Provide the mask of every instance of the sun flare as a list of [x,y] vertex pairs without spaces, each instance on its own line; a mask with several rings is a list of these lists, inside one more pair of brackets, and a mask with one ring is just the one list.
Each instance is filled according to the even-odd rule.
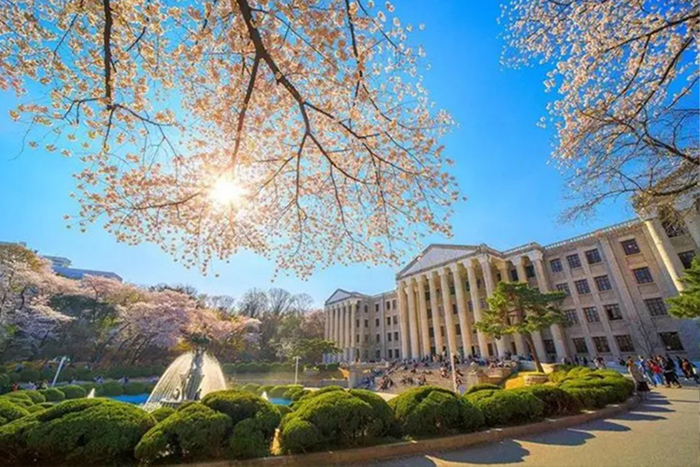
[[244,198],[246,193],[245,188],[231,178],[223,177],[217,180],[211,188],[210,193],[210,199],[215,203],[221,205],[240,205]]

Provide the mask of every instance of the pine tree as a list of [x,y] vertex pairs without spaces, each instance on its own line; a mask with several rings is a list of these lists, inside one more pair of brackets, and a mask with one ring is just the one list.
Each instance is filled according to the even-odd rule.
[[685,271],[685,275],[680,280],[685,284],[686,289],[682,291],[679,296],[667,300],[671,305],[669,310],[670,314],[678,318],[696,318],[700,317],[700,257],[696,257],[693,261],[691,267]]

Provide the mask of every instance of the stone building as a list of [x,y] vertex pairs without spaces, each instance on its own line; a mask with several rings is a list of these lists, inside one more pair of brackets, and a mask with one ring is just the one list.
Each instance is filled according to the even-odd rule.
[[683,286],[679,279],[696,254],[700,254],[700,219],[696,210],[692,210],[680,223],[665,223],[655,216],[632,220],[546,246],[530,243],[501,252],[486,245],[431,245],[396,274],[396,290],[373,296],[337,289],[325,303],[327,338],[334,341],[343,352],[325,357],[326,361],[415,359],[447,352],[485,356],[527,355],[529,351],[522,335],[516,335],[495,339],[474,329],[473,324],[487,305],[486,299],[499,281],[525,281],[543,291],[558,290],[568,295],[561,304],[569,324],[553,326],[533,335],[533,341],[539,355],[550,361],[560,361],[565,357],[602,356],[608,359],[654,353],[698,357],[700,337],[698,320],[678,320],[668,315],[666,299],[676,295]]

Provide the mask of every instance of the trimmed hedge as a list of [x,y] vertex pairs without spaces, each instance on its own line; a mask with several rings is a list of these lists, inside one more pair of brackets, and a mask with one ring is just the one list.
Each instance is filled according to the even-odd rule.
[[53,402],[59,402],[64,401],[66,397],[64,393],[60,390],[56,388],[51,388],[38,391],[45,397],[46,401]]
[[258,457],[264,457],[270,454],[271,438],[267,436],[261,428],[259,420],[252,418],[248,418],[236,424],[232,432],[229,443],[229,450],[230,456],[236,459],[246,459]]
[[151,412],[150,411],[151,415],[155,418],[157,422],[161,422],[177,411],[170,407],[159,407]]
[[28,409],[21,406],[13,403],[11,400],[7,399],[0,398],[0,426],[4,425],[8,423],[23,417],[30,413]]
[[9,400],[14,404],[26,408],[35,405],[35,403],[28,393],[29,391],[20,390],[8,393],[0,397]]
[[319,394],[313,393],[301,399],[293,412],[285,416],[280,427],[280,447],[284,453],[295,453],[308,452],[325,448],[335,448],[367,445],[389,435],[395,421],[391,410],[381,397],[366,391],[329,390]]
[[573,396],[578,400],[582,407],[589,409],[601,408],[608,404],[625,402],[633,393],[635,385],[632,380],[619,376],[608,376],[604,377],[594,377],[571,379],[564,380],[559,387]]
[[388,403],[393,409],[398,422],[404,434],[420,436],[440,435],[474,431],[483,425],[484,418],[480,411],[465,399],[459,397],[453,392],[446,389],[434,386],[425,386],[404,391]]
[[96,391],[97,395],[102,396],[108,397],[115,396],[119,396],[124,394],[124,387],[121,383],[114,381],[108,381],[98,387]]
[[503,389],[499,386],[493,384],[487,383],[480,383],[482,384],[477,384],[469,388],[465,393],[465,394],[469,394],[484,390],[499,390]]
[[67,385],[56,388],[64,394],[66,399],[76,399],[83,398],[87,396],[87,390],[79,385]]
[[531,394],[539,399],[543,404],[542,416],[547,417],[579,413],[581,409],[581,404],[574,396],[563,390],[557,387],[545,385],[535,385],[512,390],[516,392]]
[[463,396],[469,401],[473,403],[483,414],[487,426],[511,425],[525,423],[539,419],[542,415],[544,408],[543,402],[532,394],[518,390],[484,390]]
[[228,433],[231,428],[231,420],[224,414],[216,411],[200,403],[193,403],[182,409],[172,414],[149,430],[135,447],[135,455],[138,460],[145,463],[151,463],[159,461],[176,462],[197,460],[214,459],[222,457],[225,452],[224,444]]
[[135,395],[147,393],[151,393],[148,389],[148,384],[143,382],[130,382],[125,384],[123,390],[124,388],[124,394],[129,395]]
[[132,462],[134,448],[144,433],[155,425],[155,418],[136,406],[106,399],[78,399],[66,401],[40,412],[32,414],[0,427],[0,458],[9,463],[26,464],[31,463],[46,464],[109,465]]
[[206,395],[201,402],[212,409],[225,414],[230,418],[234,426],[242,420],[255,417],[260,422],[260,426],[265,436],[271,438],[280,421],[280,416],[274,405],[260,397],[253,394],[234,389],[214,392]]

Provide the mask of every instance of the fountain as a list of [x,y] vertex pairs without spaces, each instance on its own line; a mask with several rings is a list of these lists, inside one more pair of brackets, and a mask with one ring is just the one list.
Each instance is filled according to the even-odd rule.
[[198,400],[208,393],[220,390],[226,389],[226,383],[219,362],[201,347],[193,351],[187,352],[175,359],[163,374],[144,405],[145,410],[152,411],[159,407],[177,407],[186,401]]
[[96,393],[95,388],[91,388],[86,397],[90,399],[93,398],[95,398]]

